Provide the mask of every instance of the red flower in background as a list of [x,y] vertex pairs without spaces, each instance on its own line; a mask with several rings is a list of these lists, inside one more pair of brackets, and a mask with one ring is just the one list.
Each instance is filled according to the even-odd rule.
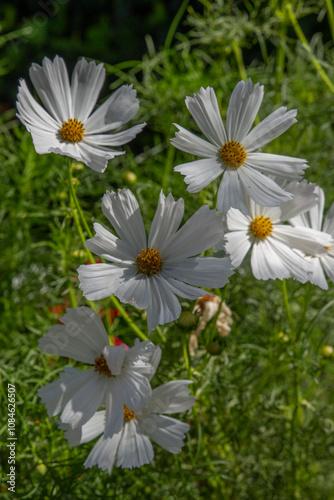
[[67,296],[62,303],[62,304],[54,306],[49,307],[48,310],[50,313],[54,314],[54,315],[56,319],[59,324],[62,324],[60,320],[59,322],[59,318],[64,314],[66,310],[69,305],[69,299]]
[[[87,265],[93,264],[92,263],[88,258],[85,263]],[[102,263],[103,262],[99,259],[95,259],[95,263],[98,264],[98,263]]]

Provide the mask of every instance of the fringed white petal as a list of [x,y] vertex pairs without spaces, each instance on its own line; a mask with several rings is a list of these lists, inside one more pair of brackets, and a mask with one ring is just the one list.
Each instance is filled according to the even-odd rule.
[[109,343],[108,336],[101,319],[95,311],[87,307],[79,307],[74,309],[68,308],[65,315],[61,319],[63,325],[56,325],[50,328],[47,334],[39,340],[39,346],[42,351],[51,354],[67,357],[94,365],[94,359],[101,354],[105,345]]

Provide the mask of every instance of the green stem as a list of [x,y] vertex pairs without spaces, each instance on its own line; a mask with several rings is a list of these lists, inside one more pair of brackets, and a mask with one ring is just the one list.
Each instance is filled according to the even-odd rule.
[[287,288],[286,279],[283,279],[282,282],[282,286],[283,298],[286,311],[290,327],[291,333],[292,334],[294,326],[294,322],[292,317],[290,308],[288,295]]
[[304,34],[299,25],[292,8],[291,4],[288,4],[286,7],[291,23],[294,29],[297,36],[302,44],[308,55],[313,65],[320,76],[332,93],[334,93],[334,86],[333,84],[323,69],[321,65],[317,59],[314,55],[310,46]]
[[[74,208],[73,199],[72,195],[71,197],[70,195],[70,204],[71,212],[77,228],[80,237],[83,244],[84,245],[86,240],[84,235],[82,229],[79,218],[78,217],[76,208]],[[75,295],[71,284],[70,292],[69,293],[72,307],[77,307],[77,304]],[[86,252],[91,262],[91,263],[95,263],[94,257],[88,249],[86,249]],[[93,302],[89,301],[88,302],[89,304],[92,309],[96,311],[96,308]]]
[[189,350],[188,346],[189,336],[187,335],[182,335],[181,339],[183,352],[185,362],[187,371],[187,375],[190,380],[191,378],[191,366],[189,354]]
[[330,27],[333,41],[334,43],[334,14],[333,5],[331,0],[326,0],[326,4],[327,8],[329,23]]
[[[72,214],[81,240],[82,244],[85,245],[86,239],[83,232],[80,222],[79,217],[78,219],[77,209],[73,207],[73,203],[71,203],[72,210]],[[95,260],[91,252],[87,249],[85,249],[86,252],[89,259],[91,263],[95,263]]]
[[171,24],[165,40],[164,49],[167,50],[171,47],[171,44],[177,28],[186,9],[190,0],[183,0],[183,1]]
[[70,283],[69,294],[70,301],[72,309],[77,307],[77,302],[75,294],[72,283]]
[[76,195],[76,192],[73,185],[72,173],[72,169],[71,167],[72,163],[70,160],[69,165],[69,170],[68,181],[71,197],[77,210],[82,223],[90,239],[91,238],[93,237],[92,232],[91,232],[86,220],[82,211]]
[[296,333],[296,341],[297,343],[299,339],[302,332],[303,331],[307,312],[310,300],[311,300],[313,287],[311,283],[309,281],[307,284],[307,290],[306,294],[304,298],[304,306],[303,310],[298,326]]
[[235,57],[237,64],[240,76],[243,80],[247,80],[247,73],[244,64],[242,55],[242,51],[239,44],[235,41],[232,41],[232,46]]
[[127,314],[123,307],[121,305],[117,298],[113,295],[111,295],[110,298],[115,308],[117,308],[123,318],[131,329],[135,332],[138,337],[146,341],[150,339],[137,327],[133,321]]
[[159,336],[160,340],[162,343],[166,343],[167,340],[165,335],[163,333],[160,327],[161,326],[157,326],[155,330],[156,331],[158,336]]

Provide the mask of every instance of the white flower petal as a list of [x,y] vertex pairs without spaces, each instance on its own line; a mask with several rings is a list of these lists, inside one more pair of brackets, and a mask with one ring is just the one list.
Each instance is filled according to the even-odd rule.
[[124,366],[125,370],[130,371],[135,369],[137,373],[145,375],[148,380],[151,380],[159,364],[161,357],[161,348],[148,341],[139,342],[139,339],[136,339],[134,346],[127,350],[125,356],[125,362]]
[[120,238],[122,238],[135,252],[140,253],[142,249],[145,249],[147,240],[144,226],[139,206],[135,197],[131,191],[127,189],[119,189],[117,194],[114,192],[106,192],[102,200],[102,211],[114,228]]
[[50,354],[68,357],[80,361],[93,364],[96,357],[101,355],[105,345],[110,343],[102,321],[96,312],[90,308],[86,307],[80,307],[73,309],[68,308],[65,315],[61,319],[63,325],[54,325],[43,338],[39,339],[39,346],[42,351]]
[[[118,379],[120,389],[120,393],[122,400],[128,408],[132,410],[136,413],[141,413],[141,409],[147,404],[151,396],[152,390],[149,382],[147,377],[133,370],[132,372],[125,372]],[[122,409],[123,412],[123,406]]]
[[105,394],[108,378],[107,376],[99,374],[92,369],[83,371],[71,380],[66,382],[65,390],[70,394],[70,399],[66,404],[60,416],[62,423],[69,424],[70,428],[74,428],[85,424],[94,414],[98,409],[102,402]]
[[96,103],[105,80],[106,71],[103,64],[101,63],[97,65],[94,61],[87,62],[83,57],[75,66],[72,74],[71,83],[71,91],[73,106],[73,114],[72,118],[76,118],[84,124],[92,111]]
[[213,145],[207,141],[190,132],[177,124],[174,124],[180,131],[175,133],[175,137],[171,139],[171,144],[175,147],[182,151],[187,152],[194,155],[206,158],[213,158],[217,157],[218,151],[217,146]]
[[[101,147],[93,147],[87,144],[83,141],[76,143],[71,143],[61,142],[56,139],[53,142],[53,147],[50,143],[47,152],[51,152],[57,154],[71,157],[79,161],[84,163],[95,171],[102,172],[106,169],[108,160],[120,155],[125,154],[125,152],[112,150]],[[38,147],[41,147],[40,143]]]
[[185,433],[189,431],[189,425],[176,419],[169,417],[152,414],[144,419],[140,419],[139,421],[143,431],[147,432],[150,436],[157,444],[171,453],[176,454],[180,452],[183,445],[184,445]]
[[[302,182],[290,182],[285,187],[286,190],[293,194],[293,199],[285,203],[280,206],[281,212],[280,220],[283,221],[289,220],[292,225],[303,225],[306,227],[311,227],[315,229],[321,230],[322,217],[322,211],[321,213],[321,219],[319,212],[318,203],[321,202],[316,189],[316,185],[303,180]],[[310,218],[307,211],[313,212]],[[323,212],[323,204],[322,206],[322,210]]]
[[186,97],[186,106],[195,120],[198,126],[206,137],[216,146],[219,148],[227,141],[227,138],[219,109],[219,107],[215,93],[212,87],[207,87],[205,90],[202,86],[198,94],[194,94],[194,98]]
[[17,97],[17,108],[19,112],[17,115],[29,131],[32,126],[41,132],[45,131],[51,133],[53,137],[59,129],[61,124],[59,120],[54,118],[44,110],[44,109],[33,97],[30,92],[24,79],[20,79]]
[[[295,262],[290,257],[295,255],[292,250],[285,246],[283,250],[287,252],[287,254],[285,262],[281,260],[277,251],[277,247],[271,244],[267,237],[266,239],[255,241],[252,249],[251,258],[251,267],[255,278],[263,280],[274,279],[281,279],[291,277],[291,266],[286,264],[290,262],[293,266]],[[301,274],[304,278],[305,273]]]
[[101,437],[94,446],[91,451],[84,463],[84,468],[90,468],[96,465],[102,470],[108,470],[110,475],[115,464],[119,446],[123,433],[123,428],[118,434],[114,434],[111,438],[105,439],[101,435]]
[[[58,148],[60,144],[58,140],[55,135],[55,131],[41,131],[40,129],[33,126],[28,127],[27,123],[23,123],[27,128],[31,134],[32,139],[35,149],[38,154],[47,154],[53,152]],[[82,158],[80,154],[76,154],[74,149],[72,148],[71,153],[66,155],[70,156],[78,161],[82,161]]]
[[211,158],[209,159],[199,160],[187,163],[181,164],[175,167],[174,166],[174,171],[180,173],[185,176],[184,181],[188,186],[187,191],[191,193],[195,193],[200,191],[213,181],[220,175],[223,173],[223,169],[222,164],[217,158]]
[[175,234],[182,220],[184,212],[184,202],[182,198],[177,201],[175,201],[171,193],[166,198],[161,190],[158,205],[151,227],[148,240],[148,246],[162,251],[165,243]]
[[241,166],[238,171],[240,182],[245,193],[257,203],[262,206],[277,206],[293,198],[292,195],[281,188],[278,184],[268,177],[253,169]]
[[238,267],[244,259],[250,248],[252,243],[252,239],[248,232],[238,230],[230,232],[225,235],[226,241],[225,248],[231,259],[231,262],[234,267]]
[[124,427],[121,442],[120,440],[117,456],[117,466],[121,466],[123,468],[127,468],[131,469],[135,467],[141,467],[142,465],[150,463],[153,459],[154,453],[152,445],[148,437],[142,430],[136,419],[132,419],[125,424]]
[[147,378],[150,382],[153,377],[160,363],[162,352],[160,347],[158,345],[155,349],[154,353],[151,358],[150,363],[151,364],[150,373],[145,375]]
[[[175,234],[164,247],[162,257],[165,261],[167,268],[173,263],[178,262],[202,252],[212,247],[222,239],[224,235],[224,230],[222,224],[221,217],[218,217],[215,210],[210,210],[207,205],[204,205],[188,219],[188,220]],[[197,237],[200,233],[201,238]]]
[[325,247],[331,246],[332,242],[331,236],[321,231],[317,231],[306,227],[294,227],[287,225],[276,225],[273,235],[275,239],[280,241],[286,244],[292,248],[298,249],[309,255],[325,254],[326,251]]
[[323,267],[330,280],[334,283],[334,256],[332,255],[326,254],[328,255],[322,256],[321,255],[320,260]]
[[96,233],[93,238],[90,239],[85,242],[85,247],[89,249],[93,253],[100,256],[105,259],[113,262],[128,265],[137,257],[137,252],[125,241],[117,237],[98,223],[94,223],[94,229]]
[[114,294],[116,295],[118,291],[122,289],[122,285],[129,280],[135,277],[137,271],[133,266],[129,268],[116,266],[111,264],[93,264],[89,265],[82,265],[77,269],[79,276],[80,283],[79,287],[83,292],[84,296],[89,300],[99,300]]
[[115,434],[119,433],[122,429],[124,421],[123,390],[123,385],[122,378],[123,377],[119,376],[115,379],[114,377],[109,378],[108,383],[106,389],[104,401],[105,409],[105,416],[104,439],[110,438]]
[[139,108],[139,102],[136,97],[137,93],[134,89],[132,85],[124,85],[119,88],[90,116],[86,122],[85,127],[87,134],[94,133],[103,133],[118,128],[128,122],[137,112]]
[[74,429],[69,428],[68,424],[64,424],[60,423],[59,428],[65,430],[64,438],[68,440],[69,445],[72,447],[80,445],[88,442],[94,439],[103,433],[105,425],[105,410],[101,411],[97,411],[93,416],[88,422],[82,426]]
[[297,122],[296,118],[297,110],[291,110],[287,112],[287,107],[281,107],[269,115],[256,126],[252,130],[243,141],[243,147],[249,152],[257,150],[282,134],[295,123]]
[[[108,160],[110,160],[117,156],[125,155],[125,151],[119,151],[97,145],[98,146],[93,146],[89,144],[84,139],[78,143],[78,147],[83,159],[82,161],[88,166],[94,170],[103,173],[107,167],[108,163]],[[58,151],[53,151],[58,154],[63,154]],[[63,151],[66,150],[62,147]]]
[[107,363],[108,367],[111,372],[112,376],[117,376],[121,374],[125,356],[125,346],[111,346],[108,341],[108,345],[105,345],[102,353]]
[[302,283],[304,283],[307,281],[308,277],[312,271],[312,267],[309,261],[305,258],[303,253],[298,251],[299,250],[294,250],[287,246],[276,240],[275,240],[274,244],[276,253],[281,259],[285,266],[290,270],[291,276]]
[[118,133],[112,134],[85,134],[84,139],[87,144],[99,146],[120,146],[125,144],[131,141],[137,134],[141,132],[146,125],[146,123],[142,123],[125,130]]
[[196,288],[192,286],[181,281],[174,277],[172,273],[168,273],[165,269],[161,274],[161,276],[164,280],[166,286],[171,292],[180,297],[189,299],[194,300],[199,297],[203,296],[204,290],[200,288]]
[[160,276],[154,275],[150,278],[151,282],[151,301],[147,309],[147,315],[148,331],[149,333],[159,325],[161,325],[173,321],[179,317],[181,313],[181,307],[176,297],[165,284],[165,280]]
[[261,216],[269,218],[274,223],[278,223],[281,219],[281,211],[280,207],[266,207],[259,205],[252,199],[248,197],[247,201],[246,201],[250,216],[250,224],[254,218]]
[[253,219],[249,216],[244,214],[239,210],[232,208],[227,212],[226,217],[226,221],[228,229],[228,230],[233,231],[239,230],[242,231],[248,231],[251,223]]
[[[307,275],[312,272],[312,265],[306,260],[302,254],[292,249],[286,244],[270,236],[264,240],[255,243],[253,247],[251,261],[252,268],[254,275],[257,279],[280,279],[292,277],[303,283],[307,280]],[[255,261],[257,261],[257,273],[254,272],[255,266],[256,266]]]
[[63,372],[60,373],[60,378],[57,380],[40,388],[37,394],[42,400],[45,405],[49,416],[55,416],[61,412],[71,397],[71,393],[68,389],[68,384],[79,377],[80,377],[82,372],[72,367],[66,367]]
[[190,390],[188,386],[192,383],[192,381],[186,380],[177,380],[168,382],[153,389],[151,399],[147,406],[146,411],[152,413],[174,413],[186,411],[194,405],[195,400],[194,396],[190,396]]
[[150,278],[142,274],[138,274],[132,278],[134,279],[128,281],[124,280],[122,284],[115,293],[121,302],[126,303],[133,305],[139,309],[146,309],[150,301],[151,292],[150,283]]
[[32,64],[29,71],[29,75],[39,97],[51,116],[61,123],[65,122],[70,118],[74,118],[72,100],[70,87],[67,69],[64,60],[56,55],[53,61],[44,56],[41,66],[35,63]]
[[334,237],[334,203],[333,203],[330,208],[325,219],[323,227],[323,231],[330,234]]
[[[65,156],[69,156],[80,162],[88,163],[90,160],[90,158],[83,149],[81,143],[70,143],[60,142],[57,137],[49,143],[47,151],[49,153],[53,153]],[[35,134],[36,136],[36,131]],[[44,140],[45,142],[45,137]]]
[[317,286],[318,286],[324,290],[328,290],[328,284],[322,267],[320,259],[316,257],[311,257],[310,260],[313,266],[312,274],[308,277],[308,281]]
[[232,207],[238,209],[247,214],[248,210],[243,198],[243,194],[238,173],[236,170],[226,169],[222,179],[218,190],[217,199],[217,210],[220,212],[225,213]]
[[263,87],[258,83],[253,86],[251,79],[247,79],[246,82],[240,81],[233,90],[230,100],[227,113],[226,124],[228,140],[232,140],[243,143],[243,142],[251,127],[261,105],[264,93]]
[[244,165],[256,170],[267,175],[277,176],[292,181],[299,180],[303,177],[305,169],[308,167],[306,160],[287,156],[256,152],[256,153],[248,153]]
[[175,278],[195,286],[214,288],[223,288],[228,281],[228,278],[233,274],[230,259],[226,258],[204,257],[197,257],[193,258],[189,258],[183,262],[178,264],[174,264],[173,269],[168,272]]
[[[322,227],[323,216],[325,201],[325,197],[324,192],[319,186],[315,186],[314,191],[314,195],[318,196],[318,200],[316,204],[311,209],[309,212],[310,226],[313,229],[321,231]],[[326,231],[324,230],[324,232],[328,232]]]

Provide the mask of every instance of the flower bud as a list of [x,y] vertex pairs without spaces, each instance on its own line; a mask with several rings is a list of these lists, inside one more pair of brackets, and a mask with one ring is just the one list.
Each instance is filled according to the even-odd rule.
[[134,184],[137,180],[137,176],[134,172],[130,171],[128,171],[124,173],[123,177],[126,182],[130,184]]
[[328,358],[333,357],[334,349],[333,347],[329,345],[326,345],[322,347],[322,353],[324,357]]

